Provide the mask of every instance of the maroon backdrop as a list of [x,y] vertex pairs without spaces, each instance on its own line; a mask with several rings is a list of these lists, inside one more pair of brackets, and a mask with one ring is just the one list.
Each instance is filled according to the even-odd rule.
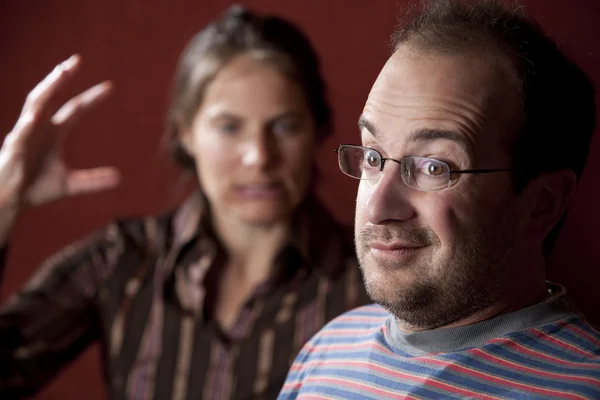
[[[17,290],[41,261],[64,244],[119,216],[160,212],[177,203],[185,193],[179,175],[161,150],[163,118],[170,79],[176,60],[186,41],[201,27],[230,5],[226,0],[200,1],[195,0],[165,1],[117,0],[29,1],[5,0],[0,3],[0,108],[0,132],[7,133],[14,125],[27,92],[59,62],[77,51],[84,57],[84,67],[65,97],[103,79],[113,79],[116,89],[113,96],[84,119],[69,137],[66,146],[66,158],[74,168],[111,164],[120,168],[124,176],[123,186],[110,193],[68,200],[28,212],[17,225],[2,288],[1,301]],[[339,174],[332,149],[340,142],[358,141],[356,122],[371,85],[389,53],[388,39],[400,10],[407,0],[306,0],[300,1],[248,0],[245,4],[256,10],[277,13],[292,19],[308,32],[321,55],[335,113],[336,135],[323,146],[322,166],[324,171],[318,192],[338,218],[347,222],[352,221],[356,183]],[[593,174],[600,168],[600,144],[597,136],[593,143],[587,168],[549,268],[549,277],[565,284],[573,297],[594,321],[600,322],[600,293],[595,287],[600,277],[600,257],[594,250],[598,236],[600,190],[592,183],[599,178]],[[600,87],[600,3],[596,0],[525,0],[531,12],[554,37],[563,42],[566,50],[592,77]],[[36,398],[43,399],[86,398],[92,400],[105,398],[98,361],[98,350],[95,345],[63,372]]]

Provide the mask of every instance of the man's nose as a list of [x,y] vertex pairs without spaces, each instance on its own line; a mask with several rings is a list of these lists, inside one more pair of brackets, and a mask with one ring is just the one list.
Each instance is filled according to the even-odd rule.
[[415,214],[415,209],[412,204],[410,195],[413,190],[404,184],[401,177],[401,166],[397,163],[387,163],[378,180],[366,181],[361,181],[361,185],[366,185],[370,192],[367,196],[366,206],[367,210],[368,221],[373,224],[381,224],[389,220],[404,221],[413,218]]

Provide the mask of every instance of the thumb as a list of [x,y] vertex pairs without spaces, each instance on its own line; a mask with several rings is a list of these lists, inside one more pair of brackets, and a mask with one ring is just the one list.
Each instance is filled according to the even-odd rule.
[[121,174],[115,167],[99,167],[98,168],[75,170],[70,171],[67,173],[65,185],[65,194],[68,196],[74,196],[92,193],[109,190],[118,186],[121,180]]

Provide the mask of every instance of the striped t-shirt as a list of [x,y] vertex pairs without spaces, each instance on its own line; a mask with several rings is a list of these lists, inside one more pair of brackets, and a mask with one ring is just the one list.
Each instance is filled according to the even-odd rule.
[[573,311],[561,287],[547,301],[524,309],[472,325],[408,333],[401,330],[393,317],[381,307],[374,305],[363,307],[342,315],[329,324],[305,345],[291,368],[279,399],[359,399],[370,398],[435,399],[458,398],[499,399],[600,399],[600,332]]

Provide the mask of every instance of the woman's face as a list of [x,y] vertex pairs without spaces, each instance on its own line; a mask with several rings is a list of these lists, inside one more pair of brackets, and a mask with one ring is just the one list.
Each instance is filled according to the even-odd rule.
[[214,213],[222,213],[250,224],[271,224],[287,219],[306,194],[310,177],[315,140],[315,124],[301,89],[297,83],[287,78],[271,66],[245,55],[235,58],[221,69],[205,90],[203,101],[188,130],[184,132],[184,143],[195,160],[199,181]]

